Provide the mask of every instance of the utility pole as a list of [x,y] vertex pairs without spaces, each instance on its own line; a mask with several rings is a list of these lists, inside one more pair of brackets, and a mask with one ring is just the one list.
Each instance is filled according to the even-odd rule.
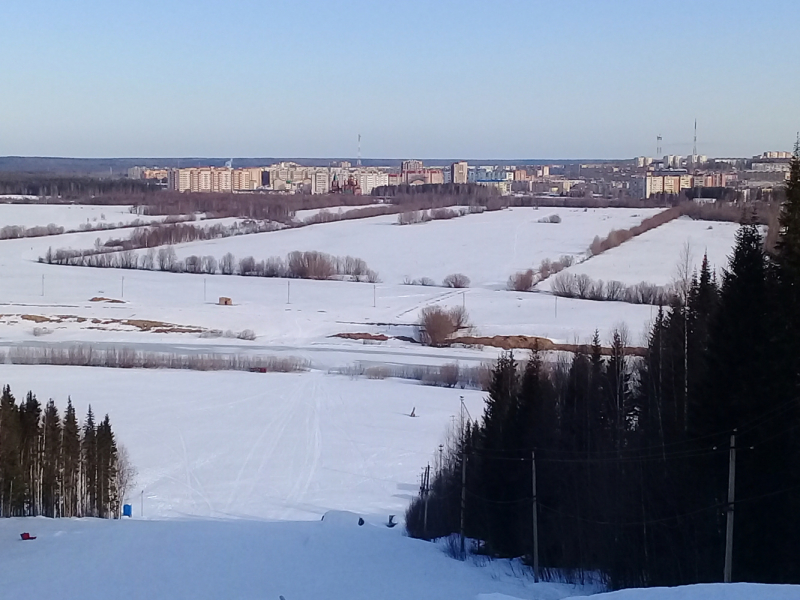
[[45,277],[46,276],[42,275],[42,289],[41,294],[43,298],[45,294]]
[[731,583],[732,577],[732,561],[733,539],[734,513],[735,491],[735,467],[736,463],[735,430],[731,436],[730,441],[729,470],[727,508],[726,529],[726,540],[724,570],[724,583]]
[[124,281],[125,279],[123,275],[121,278],[121,298],[124,298]]
[[373,284],[373,306],[375,309],[376,305],[376,284]]
[[462,309],[465,309],[465,292],[462,292]]
[[140,496],[140,515],[143,519],[143,508],[144,504],[143,499],[143,491],[142,489]]
[[204,286],[204,302],[206,302],[206,301],[207,281],[205,277],[203,280]]
[[287,304],[290,304],[290,281],[287,280]]
[[535,451],[531,451],[532,469],[532,511],[533,533],[533,552],[534,574],[534,582],[540,582],[539,559],[538,526],[538,508],[537,491],[536,472]]
[[465,558],[465,519],[466,497],[466,470],[467,456],[465,452],[464,417],[464,397],[460,395],[460,439],[462,462],[462,479],[461,502],[460,527],[460,546],[462,559]]
[[558,315],[558,296],[556,295],[554,295],[554,307],[555,319],[557,319]]
[[462,457],[462,480],[461,501],[460,524],[460,547],[462,560],[465,556],[465,519],[466,497],[466,470],[467,456],[464,450],[462,438],[462,447],[461,451]]
[[426,539],[427,537],[428,508],[428,503],[430,488],[430,465],[428,464],[425,471],[423,478],[423,486],[425,502],[424,509],[424,513],[423,532]]

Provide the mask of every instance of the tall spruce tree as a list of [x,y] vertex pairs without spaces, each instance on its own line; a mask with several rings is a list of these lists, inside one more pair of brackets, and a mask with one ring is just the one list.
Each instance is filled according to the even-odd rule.
[[62,491],[63,515],[71,517],[80,516],[81,480],[81,448],[80,429],[75,411],[70,398],[67,405],[62,433],[61,456]]
[[93,412],[91,406],[89,406],[83,429],[83,435],[81,443],[81,471],[83,483],[82,513],[87,516],[98,516],[98,462],[97,431]]
[[60,510],[61,498],[61,423],[58,411],[52,398],[45,407],[42,430],[43,439],[42,446],[42,474],[41,478],[42,498],[42,514],[49,517],[61,516]]

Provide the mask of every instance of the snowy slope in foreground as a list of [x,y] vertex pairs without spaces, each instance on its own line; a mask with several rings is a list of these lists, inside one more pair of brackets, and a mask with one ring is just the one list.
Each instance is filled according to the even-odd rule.
[[[567,585],[539,583],[512,575],[512,562],[498,561],[481,566],[448,558],[438,545],[404,537],[399,527],[391,530],[379,525],[356,526],[356,514],[328,514],[323,522],[194,521],[115,521],[31,518],[0,519],[0,578],[3,598],[31,598],[73,600],[222,600],[277,600],[281,596],[288,600],[473,600],[480,594],[501,593],[522,599],[557,600],[584,591]],[[38,538],[24,543],[18,537],[25,530]]]
[[797,600],[800,596],[800,586],[792,585],[770,585],[737,583],[735,584],[705,584],[667,588],[630,589],[598,595],[570,599],[572,600],[627,600]]

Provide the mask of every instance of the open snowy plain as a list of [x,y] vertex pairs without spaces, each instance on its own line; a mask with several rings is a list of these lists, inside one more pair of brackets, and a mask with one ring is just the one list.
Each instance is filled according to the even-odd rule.
[[[36,262],[50,248],[89,249],[121,232],[99,231],[0,241],[0,349],[12,352],[24,348],[113,347],[181,355],[216,354],[299,357],[310,369],[299,373],[207,372],[0,364],[0,379],[19,397],[31,389],[43,402],[52,397],[62,411],[69,395],[82,417],[90,403],[96,414],[110,414],[119,442],[126,446],[139,473],[132,495],[133,521],[11,519],[0,522],[0,578],[4,596],[62,597],[52,581],[62,582],[79,598],[328,598],[557,599],[599,591],[556,584],[534,584],[516,562],[462,563],[449,559],[440,545],[411,540],[383,525],[391,514],[399,518],[418,489],[421,468],[436,461],[436,450],[459,415],[461,395],[473,419],[483,412],[483,391],[422,386],[406,379],[377,380],[333,374],[357,366],[482,365],[497,357],[499,349],[486,347],[429,348],[407,340],[416,336],[419,312],[426,306],[466,307],[475,335],[537,335],[561,342],[585,342],[597,328],[604,341],[624,322],[634,346],[642,343],[654,307],[556,298],[543,289],[529,294],[504,289],[509,274],[567,254],[582,262],[594,237],[641,223],[654,210],[512,209],[400,227],[396,216],[365,218],[179,245],[176,254],[267,258],[302,249],[363,258],[380,276],[381,284],[297,280],[56,266]],[[680,219],[571,268],[595,278],[669,283],[685,241],[690,239],[696,265],[707,248],[713,264],[719,268],[732,247],[735,225]],[[0,206],[0,225],[62,225],[68,229],[102,220],[127,222],[136,217],[126,207]],[[789,598],[794,591],[776,586],[644,591],[643,600]],[[473,282],[468,290],[403,285],[404,280],[429,277],[437,282],[450,273],[465,273]],[[19,566],[31,562],[58,566],[49,578],[26,578]],[[386,334],[391,340],[362,342],[333,337],[341,333]],[[17,541],[22,530],[39,536],[34,542]],[[558,213],[561,223],[539,223],[539,219]],[[232,297],[233,306],[217,306],[219,296]],[[243,330],[252,330],[256,339],[235,338]],[[99,571],[111,576],[94,582]],[[357,527],[357,513],[368,523]]]

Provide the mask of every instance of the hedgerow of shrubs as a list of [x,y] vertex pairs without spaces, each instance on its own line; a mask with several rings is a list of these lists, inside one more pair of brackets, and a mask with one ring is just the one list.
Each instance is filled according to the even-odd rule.
[[621,282],[616,280],[605,282],[601,280],[595,280],[585,274],[575,274],[567,272],[560,274],[553,279],[551,286],[551,291],[554,295],[563,297],[605,301],[620,301],[635,304],[668,305],[675,298],[675,291],[674,286],[659,286],[651,283],[645,282],[627,286]]

